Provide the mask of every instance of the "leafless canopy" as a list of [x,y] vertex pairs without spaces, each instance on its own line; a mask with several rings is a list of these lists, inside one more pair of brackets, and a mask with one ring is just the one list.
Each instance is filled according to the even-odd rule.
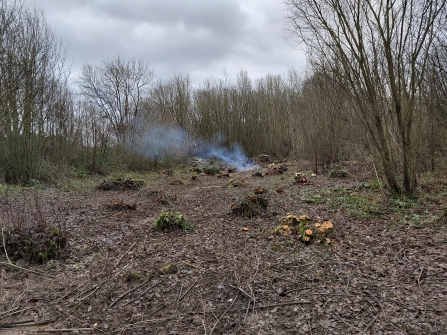
[[[326,74],[346,91],[352,99],[358,117],[367,131],[373,148],[378,152],[388,184],[392,189],[413,192],[416,185],[416,180],[414,164],[416,145],[413,134],[414,130],[414,118],[417,111],[418,97],[426,71],[431,49],[437,34],[445,28],[445,0],[388,0],[384,1],[364,0],[285,0],[284,4],[290,37],[307,46],[309,60],[315,70]],[[399,186],[396,177],[399,173],[395,170],[402,165],[403,185]]]
[[141,112],[143,99],[145,98],[148,91],[149,85],[154,76],[153,71],[148,69],[147,65],[143,61],[134,59],[126,61],[118,57],[115,59],[109,60],[105,60],[101,66],[95,67],[89,64],[84,65],[79,81],[80,86],[83,94],[93,105],[101,116],[109,122],[117,141],[122,141],[131,121],[138,117]]
[[70,129],[65,128],[65,122],[70,116],[70,105],[67,99],[69,95],[66,83],[68,72],[64,64],[65,58],[65,51],[63,43],[47,24],[42,13],[36,9],[28,9],[19,1],[10,1],[0,0],[0,136],[2,140],[0,144],[0,175],[10,182],[23,182],[40,171],[40,157],[53,146],[55,138],[62,136],[70,137]]

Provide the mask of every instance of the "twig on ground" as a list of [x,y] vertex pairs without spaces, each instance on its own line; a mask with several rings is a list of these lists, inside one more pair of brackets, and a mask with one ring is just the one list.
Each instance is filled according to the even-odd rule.
[[237,286],[237,287],[230,284],[228,285],[233,288],[238,290],[249,298],[250,298],[251,301],[255,301],[254,297],[253,297],[241,288],[242,287]]
[[24,308],[22,309],[17,309],[19,308],[9,310],[2,313],[0,313],[0,317],[12,316],[10,315],[12,315],[21,313],[31,309],[36,308],[33,306],[31,307]]
[[247,317],[250,309],[250,305],[251,301],[249,299],[247,306],[246,313],[245,313],[243,322],[245,325],[246,319]]
[[369,335],[360,329],[352,325],[344,320],[335,313],[333,313],[334,316],[345,324],[361,333],[365,335]]
[[161,283],[161,281],[160,281],[156,283],[147,289],[139,295],[134,299],[124,304],[123,306],[126,306],[127,305],[136,299],[137,299],[146,294],[147,292]]
[[203,276],[203,274],[201,274],[197,280],[187,289],[183,295],[178,298],[177,303],[181,301],[195,285],[200,281]]
[[309,330],[309,334],[311,335],[313,334],[312,331],[312,325],[311,320],[312,316],[309,317],[309,314],[305,312],[303,308],[300,305],[299,308],[301,311],[303,315],[305,315],[307,323],[308,323]]
[[0,329],[7,329],[23,327],[36,326],[41,325],[45,325],[53,322],[56,320],[45,320],[37,321],[37,322],[33,319],[31,320],[27,320],[19,321],[14,323],[4,324],[0,324]]
[[28,320],[24,320],[13,322],[14,323],[4,324],[0,324],[0,328],[10,328],[19,327],[20,325],[32,323],[33,325],[35,322],[35,320],[33,319],[26,319]]
[[[92,286],[94,287],[90,287],[78,294],[76,298],[75,297],[74,300],[79,301],[81,301],[85,299],[80,297],[85,296],[87,296],[88,297],[90,293],[91,292],[96,290],[98,286]],[[100,284],[100,285],[104,284],[107,280]]]
[[204,302],[202,302],[203,306],[203,318],[199,317],[201,321],[202,325],[204,329],[204,335],[207,335],[206,322],[205,323],[206,317],[206,307]]
[[99,285],[93,288],[93,290],[89,293],[84,296],[84,297],[76,299],[78,301],[82,301],[86,299],[92,295],[106,283],[108,281],[105,281],[103,282]]
[[255,254],[256,260],[256,267],[254,272],[250,279],[247,281],[247,285],[251,293],[251,295],[249,295],[251,298],[253,302],[253,306],[255,306],[256,302],[255,294],[254,293],[251,285],[249,284],[253,282],[258,273],[259,269],[260,262],[260,258],[258,253]]
[[102,269],[102,270],[93,277],[91,278],[93,279],[98,277],[102,275],[106,269],[108,264],[109,264],[109,257],[110,255],[108,251],[106,254],[106,255],[103,268]]
[[14,307],[19,300],[20,302],[20,298],[24,295],[23,294],[28,291],[28,282],[26,278],[24,279],[26,284],[26,289],[22,292],[21,293],[16,299],[12,305],[11,308],[15,308]]
[[180,262],[192,267],[200,269],[202,269],[202,268],[198,266],[186,261],[180,260]]
[[[290,301],[292,302],[279,303],[267,305],[257,305],[252,307],[251,309],[255,310],[260,309],[265,309],[275,307],[287,306],[292,305],[306,304],[310,304],[312,302],[308,301]],[[231,312],[245,310],[245,308],[241,308],[239,309],[231,310]]]
[[50,275],[45,274],[42,272],[36,271],[31,269],[27,269],[19,266],[12,263],[4,262],[0,262],[0,265],[6,265],[11,266],[24,271],[27,272],[29,272],[42,277],[48,280],[51,280],[58,279]]
[[[375,300],[377,305],[378,305],[379,312],[377,313],[375,317],[367,326],[365,330],[365,332],[369,330],[369,329],[374,323],[380,315],[383,310],[382,306],[380,302],[375,295],[371,294],[369,291],[365,290],[365,294],[366,292],[371,298]],[[374,306],[374,305],[366,296],[365,298],[370,304]]]
[[5,272],[2,268],[0,274],[1,278],[0,283],[0,301],[3,302],[6,297],[5,294],[5,289],[4,282]]
[[376,314],[376,315],[370,323],[368,324],[367,325],[365,329],[365,332],[367,332],[375,322],[379,316],[380,314],[380,312]]
[[126,326],[121,328],[120,332],[117,334],[120,335],[124,333],[124,331],[131,329],[129,327],[129,326],[134,317],[134,315],[132,315],[130,320],[128,321]]
[[210,335],[213,333],[217,325],[223,317],[231,308],[234,304],[237,299],[237,297],[236,295],[232,302],[230,306],[223,312],[214,325],[209,334]]
[[[330,293],[312,292],[306,292],[306,294],[310,295],[314,295],[331,296],[342,296],[353,297],[356,296],[351,294],[345,293]],[[304,289],[295,289],[291,290],[290,290],[283,293],[286,294],[298,291],[304,291]]]
[[131,324],[128,325],[128,329],[132,329],[137,327],[141,327],[138,325],[143,325],[149,323],[165,322],[173,319],[170,317],[162,317],[162,318],[146,320],[139,321],[135,323]]
[[55,301],[54,301],[49,304],[50,306],[56,304],[67,297],[74,292],[84,285],[88,282],[90,281],[88,280],[85,281],[79,285],[74,289],[67,293],[63,296]]
[[[57,311],[60,312],[64,313],[68,318],[73,319],[80,323],[80,324],[84,324],[85,322],[85,320],[82,320],[77,317],[73,315],[73,310],[69,311],[66,310],[62,308],[58,308]],[[95,328],[95,330],[100,332],[103,333],[105,332],[98,328]]]
[[200,318],[201,324],[202,322],[202,326],[204,329],[204,335],[207,335],[206,326],[204,319]]
[[308,301],[290,301],[292,302],[279,303],[267,305],[261,305],[263,306],[258,305],[253,307],[253,309],[263,309],[267,308],[285,306],[299,304],[309,304],[312,302]]
[[148,279],[143,282],[143,283],[132,288],[124,293],[120,296],[107,307],[111,308],[112,307],[123,298],[128,294],[137,289],[141,287],[146,284],[149,280],[150,279]]
[[12,263],[9,258],[8,255],[6,248],[6,242],[4,234],[4,229],[7,227],[3,226],[2,229],[2,238],[4,251],[9,264],[13,264]]
[[114,274],[114,277],[116,277],[121,273],[129,268],[132,264],[130,263],[126,265]]
[[[277,275],[273,277],[273,280],[280,279],[284,280],[285,281],[290,284],[290,283],[300,285],[300,287],[301,287],[303,283],[302,282],[300,283],[296,281],[294,281],[286,277],[282,276],[280,276]],[[302,287],[303,291],[305,289],[311,289],[311,287]]]
[[32,333],[53,333],[70,332],[89,331],[93,331],[97,329],[93,328],[68,328],[62,329],[46,329],[38,330],[34,332],[29,332]]
[[[422,282],[427,276],[427,271],[425,267],[423,266],[420,271],[419,275],[417,279],[417,283],[420,288],[421,281]],[[424,271],[425,269],[425,273]]]
[[256,265],[255,270],[252,275],[250,279],[247,281],[248,283],[252,282],[255,278],[259,270],[260,259],[258,254],[257,251],[255,255],[256,259]]
[[308,263],[299,265],[281,264],[275,264],[270,266],[271,269],[278,269],[282,270],[285,268],[304,268],[302,267],[307,268],[310,266],[314,266],[315,264],[315,262],[311,262],[313,263]]
[[138,242],[134,242],[131,246],[118,260],[115,264],[116,267],[120,262],[133,248],[137,243]]
[[[215,319],[217,320],[219,319],[216,314],[215,315],[213,308],[212,310],[212,305],[209,303],[204,303],[205,307],[209,307],[208,308],[211,312]],[[206,309],[207,308],[204,308],[204,312]]]

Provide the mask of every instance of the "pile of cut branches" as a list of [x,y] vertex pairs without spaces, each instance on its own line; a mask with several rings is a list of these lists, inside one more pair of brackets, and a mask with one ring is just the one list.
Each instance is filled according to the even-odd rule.
[[105,191],[112,190],[137,190],[144,186],[144,181],[140,180],[136,180],[128,179],[116,178],[118,179],[104,179],[97,187],[97,189]]
[[259,215],[263,209],[266,209],[268,204],[267,199],[261,194],[254,194],[252,195],[248,195],[240,204],[236,205],[232,205],[231,208],[232,212],[237,215],[240,215],[246,218],[250,218]]

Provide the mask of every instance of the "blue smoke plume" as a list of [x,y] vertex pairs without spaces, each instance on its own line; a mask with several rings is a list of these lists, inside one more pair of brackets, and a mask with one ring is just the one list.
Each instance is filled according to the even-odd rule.
[[139,141],[138,151],[144,155],[154,160],[164,159],[165,158],[184,157],[188,155],[188,147],[190,146],[191,140],[188,134],[182,128],[175,128],[159,125],[152,126],[143,133],[145,133]]
[[250,159],[248,159],[242,147],[236,143],[229,149],[223,146],[224,137],[221,135],[216,135],[212,141],[206,141],[190,136],[184,129],[158,125],[152,125],[144,131],[144,135],[139,139],[137,147],[139,152],[149,158],[156,160],[167,158],[168,159],[189,157],[193,156],[205,159],[215,158],[224,162],[228,165],[242,171],[260,167]]
[[247,170],[255,168],[259,168],[259,166],[255,164],[253,160],[248,159],[244,151],[240,145],[234,143],[230,150],[222,146],[216,146],[213,144],[208,144],[196,151],[195,155],[201,158],[207,159],[211,158],[215,158],[223,161],[230,166],[235,168],[241,171]]

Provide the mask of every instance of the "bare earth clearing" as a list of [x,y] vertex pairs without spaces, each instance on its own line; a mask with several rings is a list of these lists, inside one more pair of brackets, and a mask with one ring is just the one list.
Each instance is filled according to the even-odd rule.
[[[68,244],[62,259],[42,265],[31,265],[20,260],[13,262],[25,269],[8,266],[4,251],[0,252],[1,270],[0,293],[0,334],[54,333],[56,328],[79,334],[402,334],[447,334],[447,237],[445,212],[447,208],[446,178],[425,179],[418,199],[392,199],[369,183],[375,177],[370,168],[352,163],[346,178],[310,177],[310,165],[287,162],[288,170],[281,175],[254,177],[252,171],[230,173],[230,177],[198,176],[194,181],[188,167],[140,176],[146,183],[140,190],[120,190],[102,191],[95,188],[103,179],[86,179],[83,186],[40,190],[39,197],[49,225],[67,224]],[[303,244],[298,235],[272,236],[271,232],[286,213],[330,220],[334,227],[331,244]],[[262,195],[268,200],[267,208],[258,216],[248,219],[232,214],[231,206],[239,203],[258,187],[268,191]],[[152,225],[153,221],[165,208],[182,214],[196,228],[191,231],[157,232]],[[295,172],[304,172],[310,184],[294,184]],[[115,209],[111,206],[118,201],[132,206]],[[171,264],[167,274],[161,274],[158,269]],[[242,182],[236,187],[230,187],[229,179]],[[0,206],[3,213],[9,208],[4,200]]]

